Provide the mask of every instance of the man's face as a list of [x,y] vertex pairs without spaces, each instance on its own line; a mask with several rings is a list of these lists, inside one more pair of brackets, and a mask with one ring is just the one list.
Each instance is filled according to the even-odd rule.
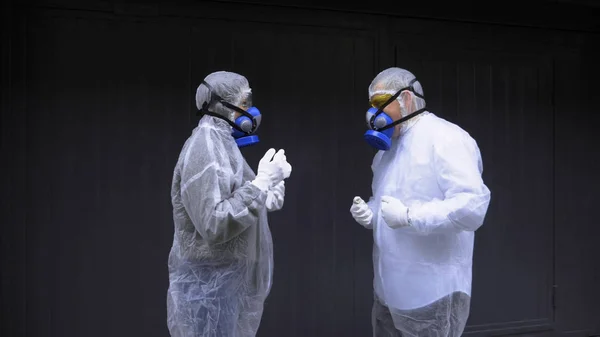
[[[237,106],[239,108],[245,111],[247,111],[252,105],[252,96],[250,95],[246,95]],[[236,119],[242,115],[241,113],[236,111],[234,115]]]
[[[397,99],[395,99],[382,110],[395,121],[403,118],[400,105]],[[371,103],[373,107],[378,108],[380,107],[393,96],[389,94],[375,94],[371,99]],[[394,139],[400,135],[400,131],[401,125],[397,124],[394,128],[394,132],[393,137]]]

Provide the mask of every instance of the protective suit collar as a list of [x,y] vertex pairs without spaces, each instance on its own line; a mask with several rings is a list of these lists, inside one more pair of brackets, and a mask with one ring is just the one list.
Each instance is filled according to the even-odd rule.
[[204,115],[200,120],[198,126],[202,126],[200,125],[212,127],[221,134],[225,135],[229,135],[231,132],[230,133],[231,126],[225,121],[219,118],[212,118],[208,115]]
[[425,116],[429,114],[429,111],[424,111],[419,114],[413,118],[402,123],[400,129],[400,137],[401,137],[405,134]]

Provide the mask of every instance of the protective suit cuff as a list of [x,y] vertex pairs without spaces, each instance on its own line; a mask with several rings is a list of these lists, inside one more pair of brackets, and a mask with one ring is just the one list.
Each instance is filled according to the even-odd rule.
[[426,216],[420,216],[418,208],[410,208],[410,225],[408,228],[414,229],[415,233],[418,235],[442,234],[457,233],[463,231],[457,227],[453,221],[447,217],[440,221],[441,220],[436,221]]
[[264,205],[266,201],[267,196],[267,192],[262,190],[251,182],[247,182],[244,186],[243,188],[247,188],[250,192],[246,194],[243,201],[246,206],[250,206],[254,202],[256,202],[262,205]]

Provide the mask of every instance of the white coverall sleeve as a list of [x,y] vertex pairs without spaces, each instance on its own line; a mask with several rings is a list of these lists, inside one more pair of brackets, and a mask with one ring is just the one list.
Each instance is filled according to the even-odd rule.
[[282,181],[267,191],[267,195],[265,203],[267,210],[270,212],[278,211],[282,209],[284,203],[285,191],[285,181]]
[[195,158],[195,164],[189,163],[183,166],[181,174],[181,192],[182,202],[198,233],[210,244],[220,244],[228,241],[240,234],[249,227],[258,223],[259,216],[265,205],[266,194],[248,180],[243,185],[232,191],[231,187],[233,179],[232,171],[228,166],[229,162],[222,159],[223,155],[218,154],[219,149],[215,146],[209,148],[197,146],[201,152],[192,151],[189,156]]
[[455,137],[444,137],[442,141],[436,142],[433,147],[433,163],[438,185],[444,196],[443,200],[435,199],[429,202],[409,206],[409,214],[413,228],[420,234],[424,235],[436,233],[442,233],[466,231],[475,231],[482,225],[490,202],[490,192],[482,179],[482,163],[479,149],[475,141],[469,137]]
[[198,233],[210,244],[218,244],[226,242],[237,236],[250,226],[258,223],[259,209],[264,207],[266,194],[248,181],[234,192],[229,190],[228,179],[222,176],[224,173],[215,167],[215,164],[205,168],[195,176],[181,178],[188,178],[182,189],[182,201]]

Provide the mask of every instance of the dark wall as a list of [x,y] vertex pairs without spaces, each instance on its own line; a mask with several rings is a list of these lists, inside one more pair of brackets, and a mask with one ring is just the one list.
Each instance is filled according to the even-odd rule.
[[361,7],[345,11],[221,2],[140,5],[91,2],[48,1],[24,6],[4,5],[2,44],[2,298],[0,336],[167,336],[165,298],[168,279],[166,264],[172,238],[170,187],[172,172],[179,150],[197,122],[193,100],[195,88],[206,74],[223,68],[247,75],[253,89],[255,103],[266,116],[260,131],[261,144],[242,150],[252,168],[269,147],[284,148],[293,167],[283,210],[269,216],[275,245],[275,280],[258,336],[369,336],[372,293],[371,233],[354,223],[348,211],[354,195],[370,196],[370,163],[374,152],[362,140],[368,85],[377,72],[393,64],[412,70],[422,81],[430,110],[468,130],[481,146],[485,180],[492,191],[492,202],[485,225],[477,232],[472,311],[466,334],[476,336],[526,334],[584,336],[600,333],[600,279],[595,239],[600,232],[592,211],[598,186],[597,115],[598,41],[594,8],[561,7],[525,24],[526,10],[505,19],[512,26],[496,24],[499,11],[464,14],[464,6],[441,12],[422,5],[410,8],[390,7],[389,13],[405,12],[405,16],[383,15]]
[[596,211],[595,194],[599,186],[600,163],[596,146],[599,135],[595,127],[600,121],[598,105],[596,101],[598,97],[599,51],[600,39],[596,36],[581,39],[579,46],[562,52],[556,61],[555,94],[555,121],[556,125],[555,152],[555,205],[554,210],[556,243],[555,247],[557,292],[556,303],[557,326],[562,330],[588,330],[600,335],[600,313],[597,305],[600,294],[598,287],[600,283],[600,255],[597,244],[599,236],[598,220],[594,215]]

